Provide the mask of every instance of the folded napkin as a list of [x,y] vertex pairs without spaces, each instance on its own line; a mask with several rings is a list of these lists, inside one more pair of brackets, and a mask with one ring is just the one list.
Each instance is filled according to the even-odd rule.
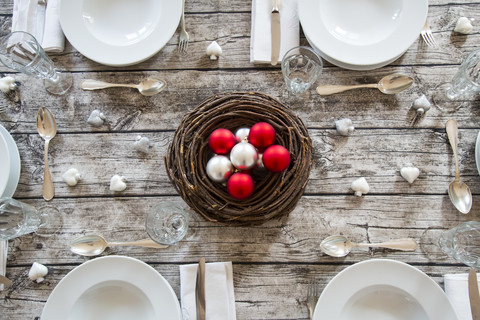
[[[271,22],[272,0],[252,0],[252,13],[250,53],[250,62],[270,63],[271,59]],[[299,46],[299,20],[297,12],[297,0],[279,0],[281,40],[279,59],[281,60],[287,51],[294,47]]]
[[[6,267],[8,247],[8,241],[6,240],[0,240],[0,275],[1,275],[5,276],[6,272]],[[3,290],[3,284],[0,284],[0,291]]]
[[57,11],[57,0],[50,0],[46,1],[40,0],[14,0],[13,14],[12,19],[12,32],[17,31],[23,31],[32,34],[42,46],[46,52],[58,53],[64,51],[65,38],[61,28]]
[[[457,314],[459,320],[472,320],[468,290],[468,274],[464,273],[465,274],[448,274],[444,275],[444,286],[445,292],[453,306]],[[477,273],[477,278],[480,279],[480,277]],[[480,288],[480,281],[479,286]]]
[[[206,309],[206,320],[236,320],[232,264],[231,262],[218,262],[216,263],[206,263],[205,268],[205,287]],[[185,320],[196,320],[195,290],[196,284],[196,277],[198,264],[180,265],[181,299],[183,318]]]

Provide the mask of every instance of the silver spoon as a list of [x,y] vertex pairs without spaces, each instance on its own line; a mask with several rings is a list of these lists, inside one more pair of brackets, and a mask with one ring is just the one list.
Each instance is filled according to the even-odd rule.
[[87,235],[78,238],[73,241],[70,246],[70,250],[74,253],[84,256],[94,256],[99,255],[104,252],[107,247],[118,246],[135,246],[153,248],[165,248],[169,246],[158,244],[150,239],[144,239],[136,241],[128,242],[107,242],[102,236],[98,235]]
[[455,166],[455,178],[450,184],[448,189],[448,193],[451,200],[454,205],[458,210],[464,214],[467,214],[471,210],[472,204],[472,195],[470,190],[468,186],[460,180],[460,174],[459,167],[457,149],[458,133],[458,129],[457,122],[453,119],[449,119],[446,124],[446,130],[449,141],[454,154]]
[[323,252],[328,255],[335,257],[343,257],[347,255],[354,247],[378,247],[401,250],[402,251],[413,251],[417,249],[417,244],[415,240],[407,238],[403,239],[393,240],[381,243],[353,243],[345,237],[341,235],[333,235],[326,238],[321,242],[320,247]]
[[151,96],[156,94],[162,91],[166,87],[166,83],[164,80],[154,76],[150,76],[138,84],[115,84],[96,80],[88,79],[81,81],[80,87],[84,90],[94,90],[107,88],[114,87],[123,87],[136,88],[142,95],[147,96]]
[[48,149],[50,140],[53,139],[56,134],[57,130],[57,125],[55,119],[53,115],[49,109],[45,107],[41,107],[38,112],[36,122],[37,130],[40,136],[45,140],[44,159],[45,167],[44,171],[43,192],[43,197],[46,201],[50,201],[54,196],[54,187],[49,168],[48,161]]
[[402,74],[393,74],[383,77],[378,83],[372,84],[348,85],[324,85],[318,86],[316,90],[319,95],[329,95],[353,89],[362,88],[377,88],[382,92],[386,94],[395,94],[405,90],[409,88],[413,83],[413,78]]

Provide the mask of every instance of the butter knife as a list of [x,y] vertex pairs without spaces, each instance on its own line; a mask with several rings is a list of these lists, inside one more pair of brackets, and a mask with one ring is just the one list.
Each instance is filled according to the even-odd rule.
[[279,57],[280,47],[281,41],[280,18],[279,6],[278,5],[279,0],[272,0],[271,24],[271,64],[276,65],[278,61]]
[[195,294],[196,304],[196,308],[197,320],[206,320],[206,311],[205,288],[205,258],[201,258],[198,264],[197,272],[196,285]]
[[0,284],[3,284],[5,286],[4,289],[8,287],[12,284],[12,281],[5,277],[6,276],[0,275]]
[[471,311],[473,320],[480,320],[480,296],[479,292],[477,279],[476,270],[472,268],[469,273],[468,280],[469,295]]

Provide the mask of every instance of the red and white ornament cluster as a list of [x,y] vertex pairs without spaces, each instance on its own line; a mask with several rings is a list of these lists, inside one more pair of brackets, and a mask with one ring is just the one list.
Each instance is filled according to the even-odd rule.
[[241,128],[236,131],[235,135],[229,130],[222,128],[217,129],[213,131],[209,138],[209,144],[210,148],[216,155],[209,160],[206,167],[206,172],[210,179],[216,182],[227,182],[227,191],[232,197],[242,200],[247,198],[253,193],[254,187],[254,182],[250,174],[251,170],[258,168],[264,168],[272,172],[281,172],[287,169],[290,163],[290,155],[288,150],[284,147],[280,145],[274,145],[276,133],[273,127],[269,124],[265,122],[258,122],[250,128]]

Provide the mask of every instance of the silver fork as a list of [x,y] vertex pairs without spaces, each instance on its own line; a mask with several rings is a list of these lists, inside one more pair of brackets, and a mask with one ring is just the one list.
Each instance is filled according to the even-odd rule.
[[313,315],[317,302],[319,298],[319,292],[318,285],[314,283],[310,283],[308,286],[307,293],[307,307],[309,312],[309,316],[311,320],[313,319]]
[[437,48],[438,46],[437,42],[436,41],[428,24],[428,20],[427,22],[426,20],[423,28],[421,31],[421,35],[423,39],[427,45],[428,46],[433,48]]
[[185,0],[183,0],[182,3],[182,7],[181,26],[181,30],[179,38],[178,51],[184,54],[188,53],[187,52],[188,45],[189,41],[189,36],[186,30],[185,25],[185,19],[184,15],[185,11]]

